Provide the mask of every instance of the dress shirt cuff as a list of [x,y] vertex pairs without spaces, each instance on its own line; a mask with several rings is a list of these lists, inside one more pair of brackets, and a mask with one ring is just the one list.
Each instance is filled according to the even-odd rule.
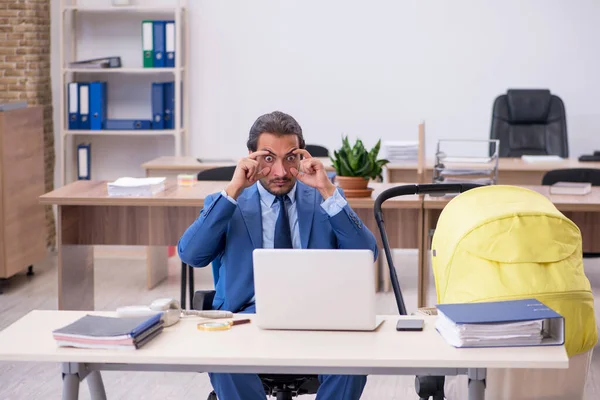
[[321,207],[325,210],[330,217],[333,217],[339,213],[347,204],[346,199],[342,196],[337,188],[336,188],[333,195],[329,197],[321,203]]
[[224,190],[222,190],[221,195],[229,200],[232,204],[237,205],[237,201],[231,197],[227,195],[226,191]]

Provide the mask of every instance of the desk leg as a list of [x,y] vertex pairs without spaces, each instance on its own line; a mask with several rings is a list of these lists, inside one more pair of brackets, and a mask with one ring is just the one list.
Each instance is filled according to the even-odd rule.
[[104,386],[101,375],[100,371],[91,371],[86,378],[90,392],[90,396],[92,400],[107,400],[107,398]]
[[80,382],[78,374],[63,374],[63,385],[62,400],[78,400],[79,390],[79,382]]
[[486,374],[486,370],[487,369],[483,368],[478,369],[474,368],[468,370],[468,400],[485,400],[485,390],[486,382],[485,384]]
[[161,282],[167,278],[168,274],[168,246],[148,246],[146,249],[147,289],[152,289],[158,285]]

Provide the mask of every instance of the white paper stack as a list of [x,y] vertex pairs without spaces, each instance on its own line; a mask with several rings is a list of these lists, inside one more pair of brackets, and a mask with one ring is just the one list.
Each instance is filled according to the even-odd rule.
[[129,177],[123,177],[107,184],[108,196],[151,196],[164,190],[166,177],[135,178]]
[[418,162],[418,141],[384,141],[382,144],[382,153],[383,157],[387,159],[392,163]]
[[591,183],[577,182],[556,182],[555,184],[551,185],[550,190],[551,194],[579,195],[585,195],[590,193],[592,189]]

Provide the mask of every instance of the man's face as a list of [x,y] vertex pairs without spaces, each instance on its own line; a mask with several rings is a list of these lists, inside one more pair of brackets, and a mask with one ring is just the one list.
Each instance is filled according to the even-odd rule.
[[298,169],[300,161],[300,156],[292,153],[299,148],[299,141],[297,136],[292,134],[278,136],[270,133],[261,133],[258,139],[257,146],[257,150],[269,151],[270,155],[260,156],[257,159],[259,163],[259,170],[266,167],[270,168],[268,175],[261,179],[262,186],[270,193],[277,196],[286,194],[290,192],[296,182],[296,178],[290,172],[291,167]]

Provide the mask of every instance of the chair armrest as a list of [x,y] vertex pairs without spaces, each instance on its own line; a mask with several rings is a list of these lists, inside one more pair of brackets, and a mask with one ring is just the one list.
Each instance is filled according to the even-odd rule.
[[199,290],[194,293],[192,304],[192,309],[201,311],[202,310],[212,310],[212,305],[216,292],[215,290]]

